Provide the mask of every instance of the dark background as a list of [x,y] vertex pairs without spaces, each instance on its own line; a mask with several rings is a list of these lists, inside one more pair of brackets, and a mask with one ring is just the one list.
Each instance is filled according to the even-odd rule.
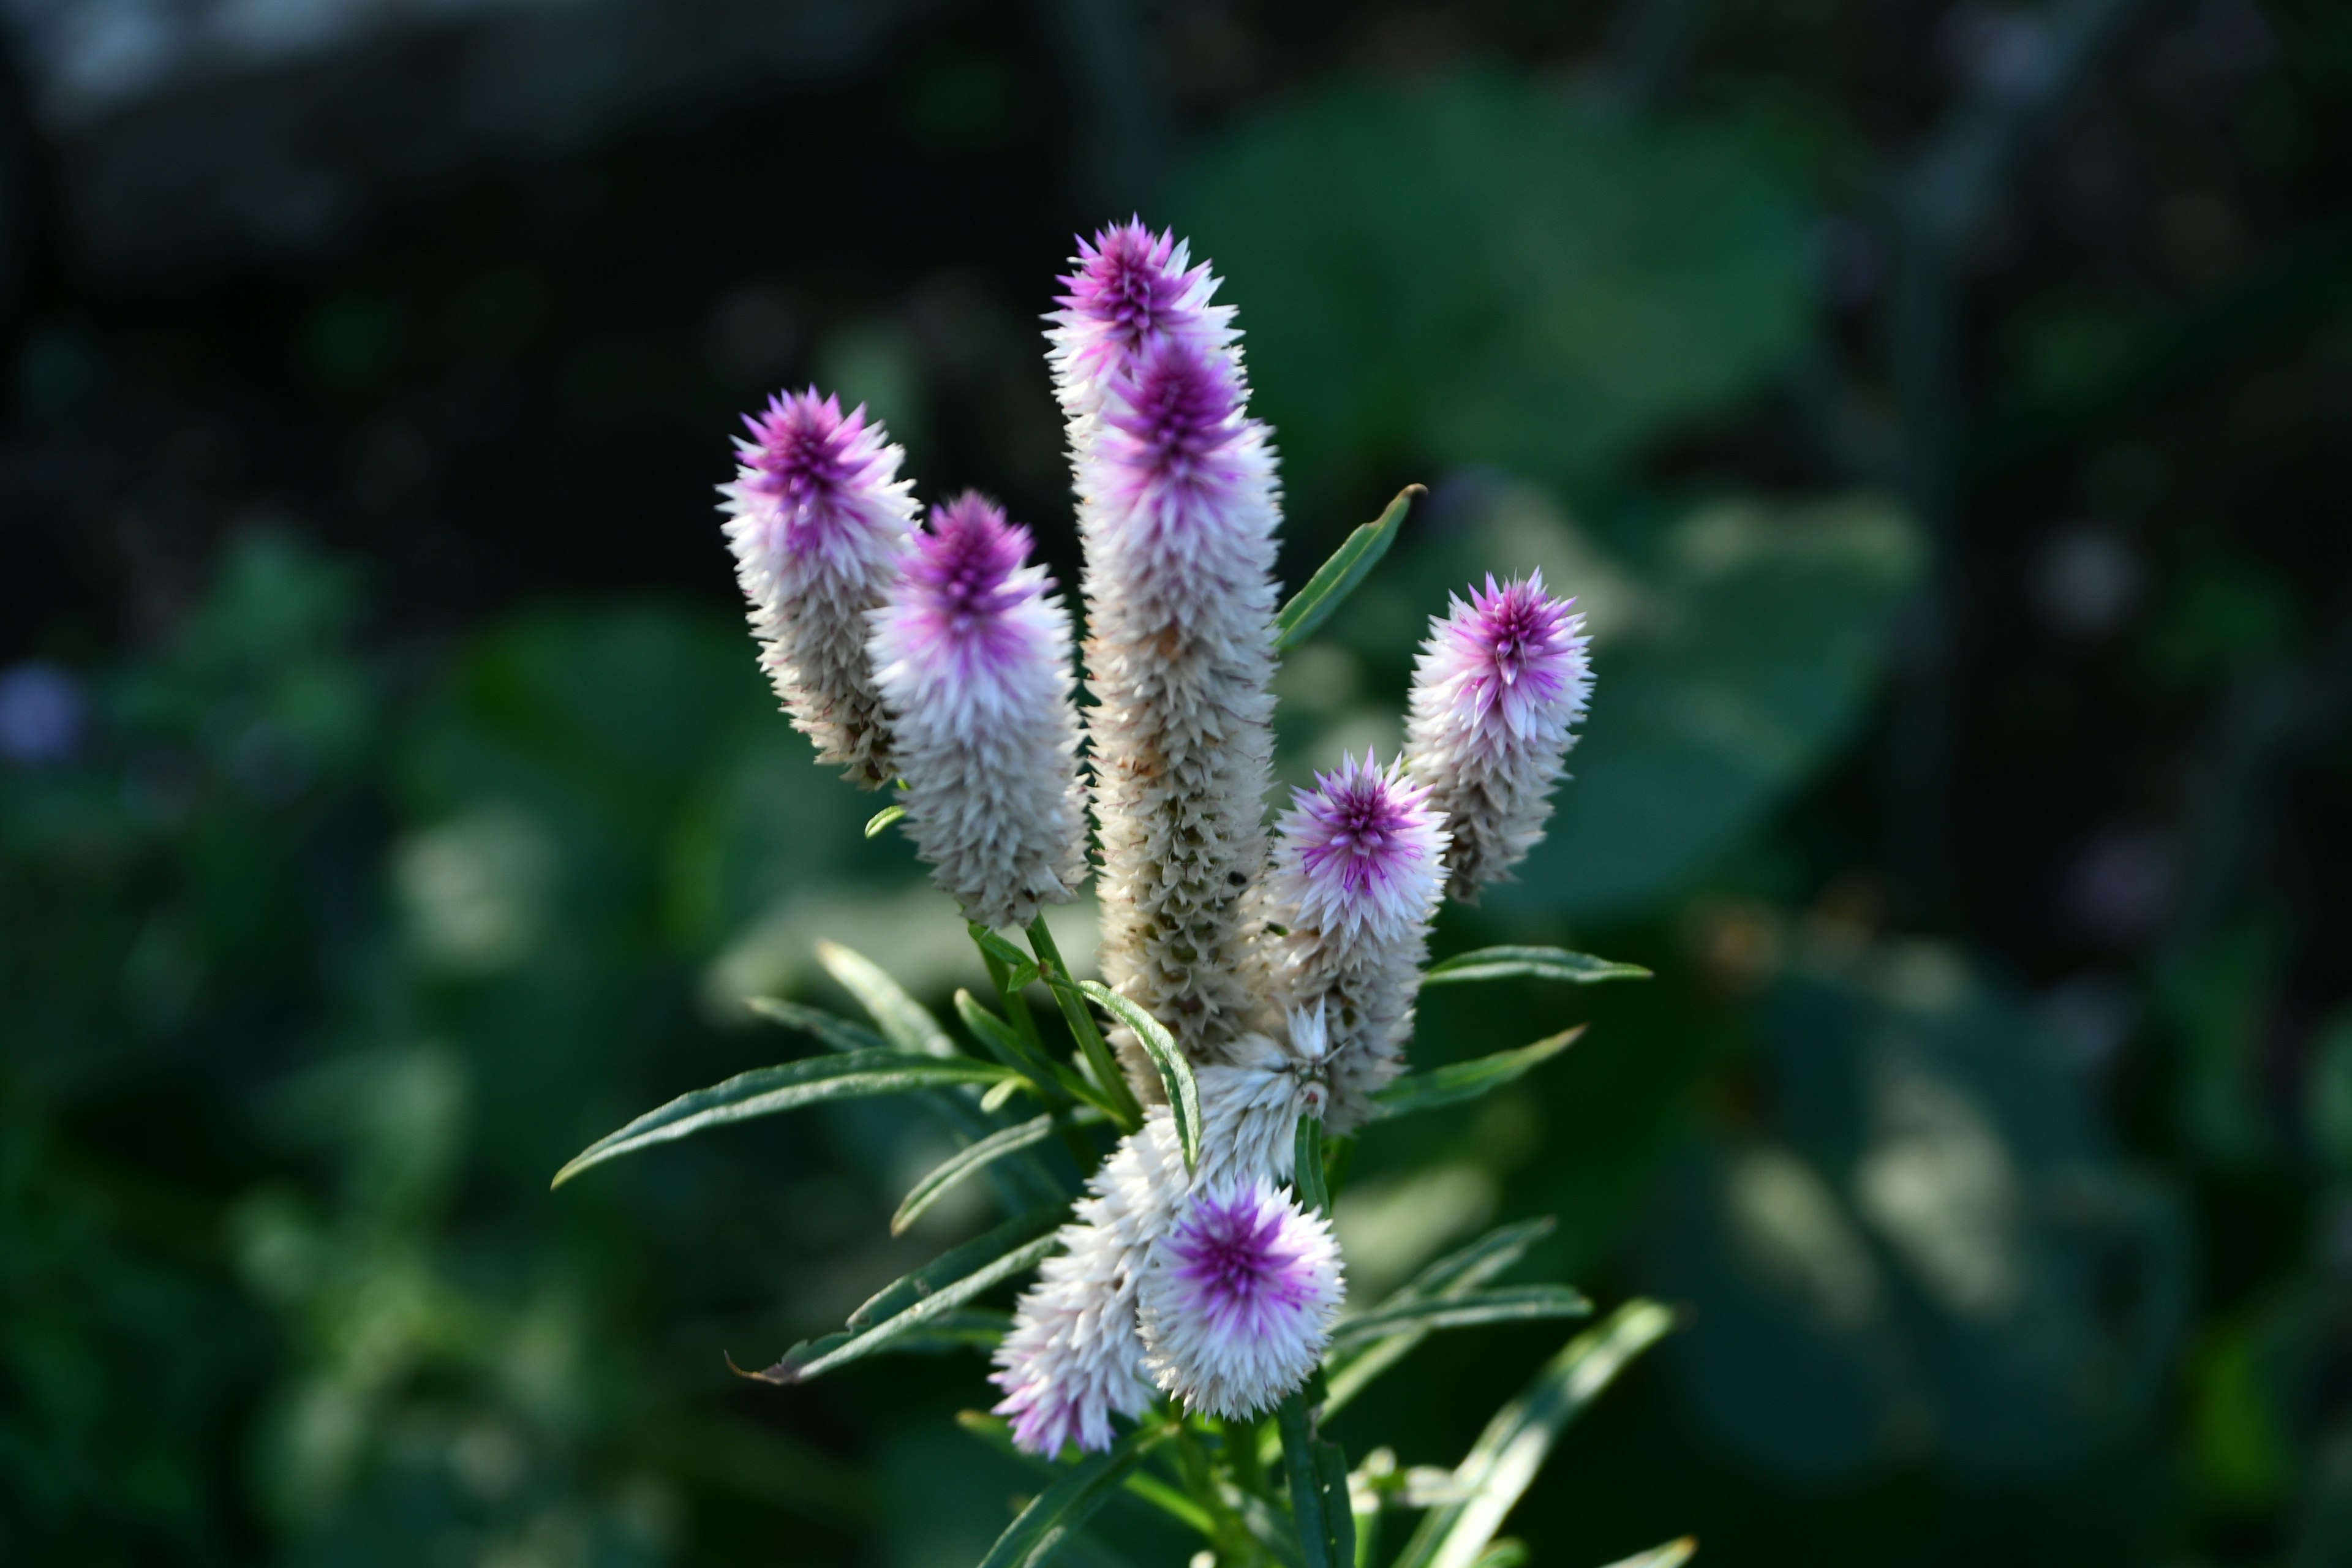
[[[1559,941],[1655,967],[1646,987],[1433,993],[1415,1057],[1479,1055],[1590,1016],[1591,1036],[1512,1094],[1367,1141],[1341,1210],[1363,1294],[1494,1217],[1560,1216],[1540,1262],[1609,1302],[1643,1289],[1686,1305],[1686,1328],[1567,1436],[1512,1525],[1541,1563],[1599,1563],[1689,1531],[1709,1562],[1826,1564],[2352,1563],[2352,13],[2332,0],[1707,0],[1261,6],[1199,0],[6,0],[0,31],[0,1556],[29,1563],[973,1563],[1027,1481],[947,1419],[989,1397],[975,1357],[880,1359],[792,1392],[730,1380],[983,1219],[977,1196],[885,1243],[896,1197],[942,1150],[885,1101],[696,1142],[546,1194],[563,1158],[661,1098],[805,1047],[741,1013],[754,991],[843,1003],[806,956],[821,934],[865,948],[935,1001],[977,969],[900,843],[858,835],[873,802],[814,770],[757,677],[713,508],[737,413],[812,378],[887,417],[927,501],[974,484],[1000,494],[1072,581],[1068,486],[1037,327],[1076,232],[1138,210],[1218,262],[1285,458],[1292,584],[1405,482],[1433,487],[1381,573],[1282,675],[1284,777],[1391,746],[1419,628],[1473,574],[1537,565],[1591,613],[1599,689],[1552,836],[1517,885],[1444,922],[1439,947]],[[1349,1449],[1448,1465],[1559,1336],[1535,1328],[1441,1337],[1338,1423]],[[1192,1550],[1114,1513],[1082,1555],[1141,1564]]]

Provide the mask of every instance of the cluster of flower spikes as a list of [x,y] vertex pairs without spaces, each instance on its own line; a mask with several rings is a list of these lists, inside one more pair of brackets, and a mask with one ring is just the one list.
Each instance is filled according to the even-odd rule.
[[748,423],[727,529],[765,662],[792,721],[857,784],[900,783],[906,826],[938,882],[977,923],[1014,925],[1072,896],[1086,876],[1088,807],[1098,847],[1104,977],[1164,1026],[1192,1062],[1202,1100],[1201,1162],[1188,1172],[1159,1079],[1130,1036],[1112,1035],[1147,1116],[1096,1172],[994,1356],[1003,1413],[1025,1451],[1108,1447],[1113,1415],[1139,1415],[1160,1392],[1219,1416],[1253,1416],[1300,1384],[1320,1361],[1345,1290],[1329,1224],[1286,1191],[1302,1114],[1346,1133],[1372,1115],[1374,1092],[1401,1070],[1432,918],[1444,896],[1467,900],[1510,870],[1538,836],[1591,687],[1581,621],[1535,576],[1458,597],[1433,625],[1415,668],[1406,751],[1388,764],[1352,758],[1298,794],[1269,838],[1262,805],[1270,779],[1278,486],[1267,428],[1249,416],[1238,333],[1211,275],[1172,237],[1130,221],[1082,242],[1049,331],[1049,360],[1067,422],[1085,559],[1087,773],[1081,777],[1067,616],[1040,568],[1024,565],[1030,536],[977,495],[949,502],[923,527],[880,426],[814,392],[782,397]]

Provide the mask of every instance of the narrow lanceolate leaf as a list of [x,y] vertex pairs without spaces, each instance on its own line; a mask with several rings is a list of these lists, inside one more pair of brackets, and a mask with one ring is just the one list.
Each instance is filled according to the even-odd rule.
[[1294,1191],[1301,1208],[1310,1213],[1328,1213],[1331,1203],[1326,1177],[1322,1125],[1318,1116],[1301,1115],[1295,1133]]
[[828,941],[816,942],[815,954],[833,978],[849,991],[869,1014],[890,1044],[903,1052],[946,1058],[961,1055],[949,1036],[934,1018],[873,961],[853,950]]
[[1403,1334],[1496,1323],[1584,1317],[1591,1313],[1591,1302],[1579,1292],[1562,1284],[1534,1284],[1381,1306],[1342,1321],[1333,1330],[1332,1350],[1359,1349],[1378,1341]]
[[1016,990],[1039,980],[1039,970],[1030,955],[998,932],[974,922],[967,922],[970,934],[986,960],[1003,971],[999,979],[1000,987]]
[[1685,1537],[1621,1560],[1609,1568],[1680,1568],[1691,1559],[1697,1548],[1696,1539]]
[[[1551,1232],[1555,1222],[1545,1217],[1502,1226],[1432,1265],[1380,1305],[1379,1311],[1466,1295],[1517,1264],[1529,1247]],[[1335,1351],[1327,1363],[1328,1388],[1323,1414],[1326,1420],[1421,1343],[1427,1331],[1415,1329],[1364,1343],[1350,1351]]]
[[907,816],[905,806],[898,805],[892,805],[883,808],[867,820],[864,829],[864,837],[869,839],[879,835],[890,825]]
[[1654,1301],[1634,1300],[1574,1340],[1547,1365],[1521,1395],[1499,1411],[1454,1473],[1463,1487],[1463,1500],[1431,1509],[1392,1568],[1475,1568],[1506,1517],[1533,1480],[1562,1429],[1591,1403],[1625,1365],[1664,1334],[1672,1325],[1672,1312]]
[[1652,972],[1642,966],[1557,948],[1528,946],[1496,946],[1456,955],[1431,966],[1423,974],[1423,985],[1482,982],[1521,977],[1584,984],[1653,977]]
[[1522,1047],[1399,1078],[1370,1096],[1382,1119],[1426,1111],[1475,1099],[1519,1078],[1538,1064],[1563,1051],[1584,1032],[1585,1026],[1579,1026]]
[[784,1111],[822,1101],[895,1093],[949,1085],[993,1082],[1009,1076],[1006,1068],[961,1058],[954,1062],[911,1058],[901,1052],[885,1049],[818,1057],[746,1072],[713,1087],[683,1095],[593,1144],[560,1170],[551,1184],[557,1186],[594,1165],[657,1143],[678,1139],[715,1126]]
[[933,1205],[959,1183],[1003,1157],[1040,1143],[1054,1136],[1054,1116],[1048,1113],[1003,1129],[961,1149],[928,1173],[910,1189],[894,1215],[890,1227],[892,1236],[902,1234]]
[[1105,1452],[1091,1456],[1064,1473],[1024,1508],[984,1557],[980,1568],[1038,1568],[1052,1559],[1090,1516],[1119,1489],[1127,1477],[1150,1451],[1173,1435],[1174,1426],[1157,1420],[1130,1432]]
[[[1216,1523],[1207,1510],[1183,1492],[1142,1469],[1129,1470],[1122,1484],[1126,1491],[1178,1520],[1205,1538],[1215,1539]],[[1058,1458],[1050,1460],[1021,1451],[1013,1441],[1010,1421],[1003,1416],[966,1409],[956,1415],[957,1424],[1006,1457],[1036,1469],[1054,1473],[1066,1468]]]
[[746,1006],[759,1016],[812,1036],[828,1048],[835,1051],[877,1050],[889,1048],[888,1042],[867,1027],[814,1007],[778,998],[754,997],[746,999]]
[[1287,651],[1308,638],[1370,574],[1391,545],[1414,498],[1426,493],[1425,488],[1415,483],[1400,491],[1376,521],[1359,526],[1277,615],[1277,650]]
[[1278,1407],[1277,1419],[1296,1534],[1305,1568],[1352,1568],[1352,1552],[1345,1562],[1335,1556],[1328,1499],[1315,1454],[1306,1400],[1301,1393],[1294,1392]]
[[1048,1207],[1030,1212],[943,1254],[923,1268],[895,1281],[853,1313],[846,1330],[796,1345],[772,1366],[747,1376],[779,1384],[803,1383],[841,1365],[897,1345],[907,1336],[931,1326],[988,1289],[1033,1268],[1052,1249],[1065,1210]]
[[1088,981],[1080,985],[1085,994],[1135,1034],[1159,1073],[1171,1107],[1187,1172],[1196,1170],[1201,1154],[1202,1118],[1198,1087],[1189,1061],[1165,1028],[1139,1005],[1099,983]]

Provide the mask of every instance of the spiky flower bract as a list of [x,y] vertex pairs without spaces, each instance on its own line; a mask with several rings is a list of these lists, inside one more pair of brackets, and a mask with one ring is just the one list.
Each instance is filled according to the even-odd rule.
[[739,478],[723,487],[726,530],[767,670],[793,722],[814,742],[820,762],[839,766],[860,785],[876,788],[895,777],[883,705],[867,653],[868,615],[888,600],[916,516],[908,485],[896,477],[904,454],[861,406],[844,416],[837,400],[812,390],[776,396],[761,414],[744,417],[751,439],[738,439]]
[[1446,817],[1451,833],[1449,892],[1466,900],[1517,866],[1539,836],[1591,686],[1582,616],[1570,613],[1570,602],[1549,596],[1539,571],[1498,587],[1491,575],[1467,604],[1454,596],[1444,619],[1434,619],[1418,660],[1411,696],[1408,767]]
[[[1260,804],[1270,773],[1277,486],[1265,428],[1247,416],[1239,353],[1221,331],[1154,328],[1136,334],[1104,330],[1099,341],[1099,413],[1072,421],[1084,544],[1089,683],[1097,703],[1087,714],[1103,866],[1101,964],[1107,980],[1161,1020],[1196,1061],[1216,1060],[1250,1022],[1252,955],[1242,921],[1243,898],[1263,867],[1265,841]],[[1157,1098],[1158,1079],[1129,1045],[1127,1062],[1140,1093]],[[1118,230],[1097,238],[1097,261],[1135,240]],[[1205,299],[1212,279],[1182,285]]]
[[1276,942],[1276,978],[1292,1009],[1293,1049],[1322,1055],[1331,1091],[1330,1122],[1348,1131],[1370,1114],[1370,1093],[1400,1071],[1430,924],[1443,891],[1449,832],[1426,787],[1406,777],[1400,763],[1382,770],[1369,752],[1297,793],[1292,808],[1282,817],[1267,900],[1268,918],[1287,931]]
[[1150,1372],[1160,1387],[1192,1409],[1229,1419],[1248,1419],[1273,1405],[1310,1373],[1321,1358],[1344,1295],[1339,1252],[1325,1216],[1307,1213],[1269,1183],[1258,1180],[1200,1191],[1150,1251],[1139,1292],[1139,1310]]
[[1216,283],[1206,264],[1189,267],[1188,246],[1169,232],[1155,236],[1138,218],[1101,230],[1091,242],[1081,237],[1072,272],[1060,279],[1066,291],[1056,298],[1048,358],[1065,411],[1076,417],[1097,412],[1108,387],[1124,377],[1135,357],[1148,345],[1171,336],[1190,338],[1214,348],[1233,342],[1232,308],[1209,302]]
[[876,614],[869,650],[889,717],[908,828],[938,886],[957,899],[968,919],[991,927],[1027,923],[1042,903],[1067,901],[1087,868],[1084,795],[1076,769],[1076,717],[1073,702],[1068,617],[1040,567],[1024,566],[1031,535],[982,497],[969,493],[938,510],[906,560],[898,597]]

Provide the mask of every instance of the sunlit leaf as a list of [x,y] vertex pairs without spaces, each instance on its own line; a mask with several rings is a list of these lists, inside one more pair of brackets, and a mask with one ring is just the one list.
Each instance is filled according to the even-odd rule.
[[1578,1026],[1528,1046],[1421,1073],[1408,1074],[1376,1090],[1371,1097],[1382,1119],[1430,1110],[1475,1099],[1512,1081],[1569,1047],[1584,1031],[1584,1026]]
[[1061,955],[1045,919],[1041,915],[1026,929],[1036,955],[1041,979],[1047,984],[1076,1040],[1098,1094],[1098,1102],[1107,1106],[1122,1132],[1131,1132],[1141,1126],[1142,1112],[1088,1006],[1087,997]]
[[1498,1412],[1454,1473],[1464,1488],[1464,1500],[1433,1507],[1391,1568],[1475,1568],[1506,1517],[1528,1488],[1563,1428],[1591,1405],[1622,1369],[1672,1328],[1672,1311],[1653,1300],[1634,1300],[1576,1339],[1547,1365],[1523,1394]]
[[1037,1568],[1052,1559],[1090,1516],[1119,1489],[1125,1479],[1152,1449],[1174,1435],[1173,1426],[1156,1420],[1128,1434],[1106,1452],[1090,1456],[1071,1468],[1024,1509],[983,1558],[980,1568]]
[[1460,954],[1433,964],[1423,975],[1423,985],[1472,983],[1522,977],[1591,984],[1613,980],[1652,978],[1652,972],[1642,966],[1551,947],[1498,946]]
[[1061,1208],[1043,1208],[1018,1217],[941,1255],[923,1268],[895,1281],[853,1313],[846,1330],[796,1345],[771,1368],[744,1375],[782,1385],[804,1382],[835,1367],[889,1348],[905,1336],[933,1324],[967,1301],[1034,1267],[1055,1245],[1055,1231],[1067,1214]]
[[1608,1568],[1680,1568],[1692,1558],[1697,1548],[1696,1539],[1685,1537],[1620,1560]]
[[864,827],[864,837],[870,839],[879,835],[891,824],[901,819],[907,815],[906,808],[900,805],[892,805],[883,808],[868,819]]
[[824,1101],[895,1093],[949,1085],[994,1082],[1007,1076],[1007,1068],[962,1058],[955,1061],[911,1059],[902,1052],[885,1049],[818,1057],[742,1073],[716,1086],[685,1094],[598,1141],[562,1168],[551,1184],[557,1186],[593,1166],[646,1147],[688,1136],[711,1127],[777,1113]]
[[1427,494],[1423,486],[1412,485],[1400,491],[1377,520],[1359,526],[1277,614],[1277,650],[1287,651],[1307,640],[1346,599],[1389,551],[1414,498]]
[[871,1016],[889,1043],[903,1052],[930,1057],[950,1058],[961,1055],[940,1024],[877,964],[856,951],[828,941],[815,944],[816,955],[832,977],[852,994]]
[[1081,987],[1085,994],[1134,1032],[1161,1079],[1188,1173],[1197,1168],[1201,1153],[1202,1116],[1198,1088],[1190,1062],[1164,1027],[1139,1005],[1097,982],[1084,982]]
[[1343,1320],[1333,1331],[1332,1349],[1355,1348],[1400,1334],[1487,1324],[1589,1316],[1591,1302],[1571,1288],[1553,1283],[1503,1288],[1387,1305]]

